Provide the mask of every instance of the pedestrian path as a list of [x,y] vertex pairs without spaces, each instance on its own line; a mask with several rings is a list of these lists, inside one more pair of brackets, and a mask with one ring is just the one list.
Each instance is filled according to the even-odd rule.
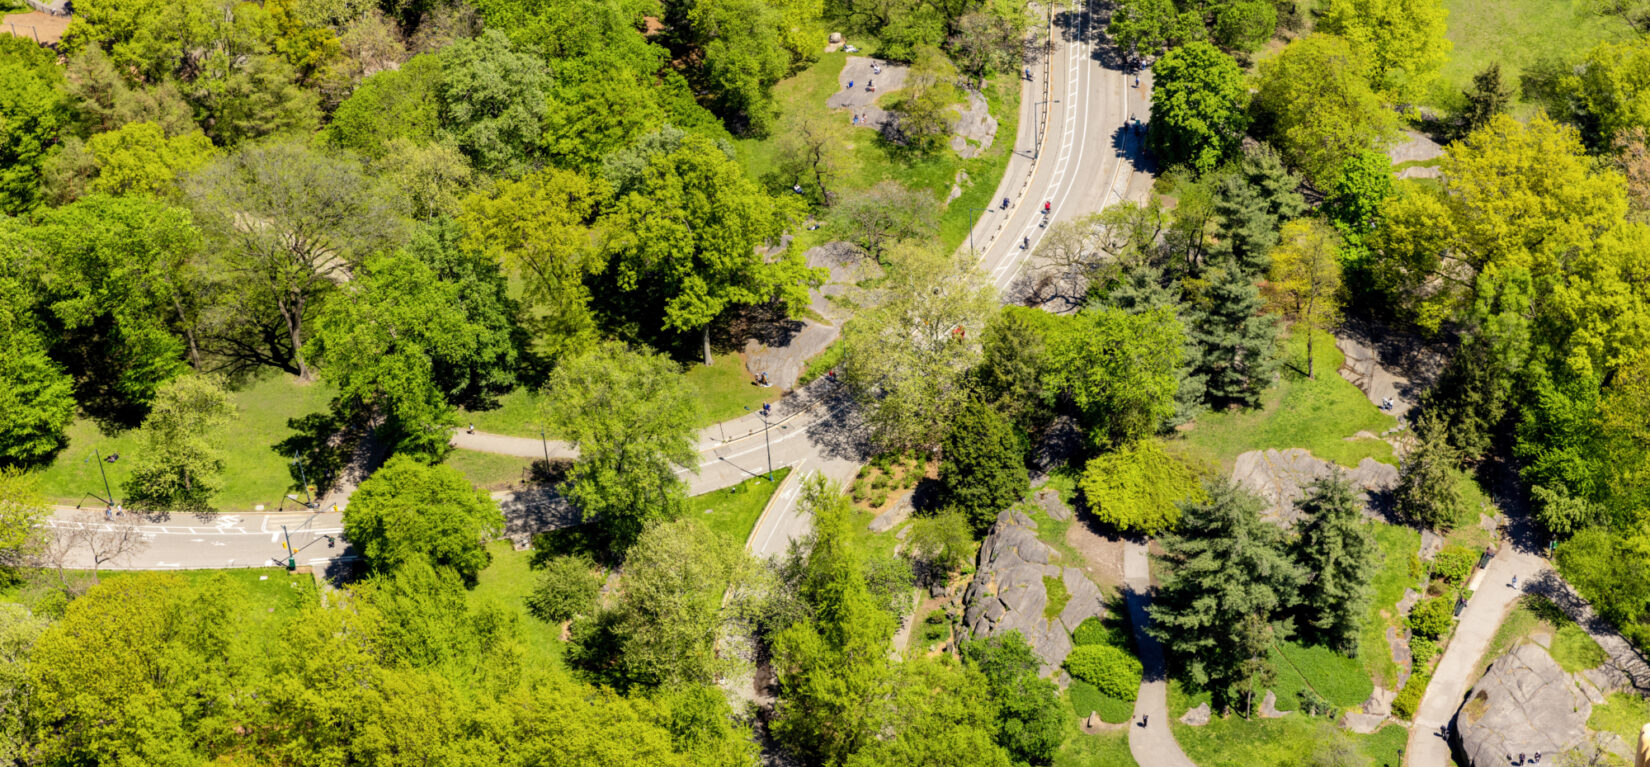
[[1129,730],[1130,750],[1137,764],[1147,767],[1196,767],[1184,753],[1172,735],[1166,698],[1167,694],[1166,664],[1160,644],[1145,631],[1150,619],[1145,609],[1149,603],[1150,580],[1147,548],[1139,541],[1128,541],[1124,553],[1125,596],[1143,669],[1142,680]]
[[1483,582],[1462,613],[1449,644],[1436,667],[1415,715],[1409,738],[1408,763],[1411,767],[1448,767],[1452,764],[1450,746],[1443,734],[1445,725],[1451,722],[1465,695],[1483,655],[1516,600],[1547,568],[1547,563],[1537,554],[1508,544],[1488,565]]

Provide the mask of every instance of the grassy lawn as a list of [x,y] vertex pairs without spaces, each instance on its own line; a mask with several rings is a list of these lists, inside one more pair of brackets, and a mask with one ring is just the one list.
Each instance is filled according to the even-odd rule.
[[1476,551],[1481,551],[1494,543],[1494,533],[1479,526],[1480,514],[1493,516],[1496,510],[1488,495],[1471,474],[1456,470],[1456,489],[1461,502],[1461,513],[1456,521],[1456,527],[1445,537],[1448,545],[1461,545]]
[[[992,115],[999,123],[993,146],[976,158],[963,160],[948,148],[929,158],[909,158],[882,143],[874,129],[849,127],[846,160],[833,192],[842,193],[866,189],[883,180],[894,180],[931,192],[939,202],[946,199],[959,169],[966,172],[969,179],[960,197],[947,206],[940,219],[940,247],[949,251],[964,242],[979,207],[987,205],[1004,171],[1018,130],[1020,84],[1016,73],[993,78],[983,90]],[[783,117],[809,113],[849,123],[849,112],[826,109],[825,101],[840,89],[838,78],[849,54],[838,52],[824,54],[814,66],[776,85],[772,93]],[[779,142],[773,136],[766,139],[743,139],[735,142],[741,163],[753,178],[762,179],[779,164]],[[824,240],[829,234],[823,229],[815,232],[799,231],[794,246],[805,249]]]
[[533,459],[458,449],[448,455],[444,463],[458,470],[475,486],[489,490],[501,490],[519,486],[533,463]]
[[711,491],[688,499],[689,514],[704,521],[713,531],[739,546],[745,543],[773,492],[784,480],[791,469],[787,467],[775,471],[773,484],[764,477],[752,478],[732,487]]
[[1588,728],[1597,732],[1612,732],[1618,734],[1630,748],[1637,743],[1640,729],[1646,722],[1650,722],[1650,702],[1641,697],[1628,693],[1617,692],[1609,694],[1607,704],[1594,706],[1587,724]]
[[[723,354],[715,358],[714,365],[691,364],[684,369],[684,378],[698,390],[699,411],[697,425],[708,426],[743,415],[746,407],[757,408],[764,402],[776,401],[782,393],[778,387],[756,387],[738,355]],[[538,409],[538,394],[524,388],[518,388],[499,398],[499,408],[482,411],[461,411],[458,416],[462,425],[474,424],[479,431],[521,437],[540,437],[540,420]]]
[[1276,706],[1281,711],[1299,711],[1303,691],[1313,689],[1335,707],[1354,707],[1366,701],[1373,689],[1373,682],[1358,659],[1349,658],[1322,646],[1307,647],[1291,642],[1284,642],[1272,651],[1272,659],[1276,672],[1276,679],[1272,688],[1278,698]]
[[[333,390],[321,381],[301,386],[291,376],[275,375],[256,381],[229,396],[239,415],[217,434],[224,458],[223,488],[212,503],[223,510],[245,511],[260,503],[274,509],[287,491],[297,487],[286,458],[276,453],[273,446],[294,434],[287,426],[287,419],[327,411]],[[117,500],[125,496],[120,486],[145,444],[137,430],[105,436],[93,422],[79,418],[68,428],[69,443],[53,464],[41,472],[41,489],[52,501],[72,505],[89,492],[105,493],[94,449],[106,456],[118,452],[120,461],[102,464]]]
[[490,603],[518,614],[522,636],[526,646],[524,665],[531,667],[562,667],[564,644],[560,639],[560,626],[547,623],[531,615],[527,610],[525,599],[531,592],[537,576],[530,567],[533,551],[516,551],[508,541],[497,541],[488,546],[492,558],[490,565],[479,573],[477,584],[468,594],[469,605],[473,608]]
[[1306,758],[1337,737],[1343,737],[1377,765],[1397,767],[1402,764],[1401,753],[1408,733],[1401,726],[1390,725],[1374,735],[1361,735],[1340,731],[1330,720],[1292,715],[1278,719],[1244,719],[1234,715],[1213,718],[1207,726],[1195,727],[1174,722],[1171,727],[1175,738],[1190,759],[1201,767],[1246,767],[1305,763]]
[[1449,105],[1459,98],[1459,92],[1469,87],[1473,76],[1491,63],[1498,62],[1502,65],[1502,79],[1516,94],[1519,75],[1526,67],[1545,58],[1569,59],[1580,55],[1600,41],[1632,37],[1632,28],[1618,16],[1600,14],[1591,9],[1598,5],[1587,0],[1443,0],[1448,13],[1446,34],[1454,47],[1442,69],[1432,100],[1437,106]]
[[1533,641],[1532,636],[1541,633],[1553,637],[1548,652],[1566,673],[1575,673],[1596,667],[1605,662],[1608,656],[1600,646],[1556,606],[1544,598],[1533,595],[1525,595],[1502,624],[1482,658],[1480,664],[1482,670],[1506,652],[1527,641]]
[[1182,439],[1168,443],[1184,451],[1193,464],[1214,464],[1229,472],[1239,454],[1250,450],[1304,447],[1317,457],[1352,467],[1365,457],[1396,464],[1391,445],[1379,439],[1348,440],[1361,430],[1379,434],[1397,423],[1393,417],[1382,412],[1360,390],[1337,374],[1345,356],[1334,346],[1333,337],[1321,332],[1314,342],[1316,379],[1308,379],[1297,367],[1304,369],[1305,336],[1295,332],[1285,341],[1281,381],[1264,394],[1261,407],[1248,411],[1229,411],[1203,414]]
[[1066,692],[1066,696],[1073,713],[1079,720],[1086,719],[1091,712],[1098,712],[1103,721],[1114,724],[1129,721],[1133,715],[1134,702],[1126,701],[1107,695],[1091,684],[1078,680],[1072,680]]
[[1093,735],[1083,733],[1074,722],[1068,727],[1068,735],[1065,742],[1056,755],[1053,763],[1054,767],[1133,767],[1138,763],[1134,760],[1128,745],[1128,730],[1105,732]]
[[1401,627],[1402,618],[1397,615],[1395,605],[1402,597],[1405,589],[1415,585],[1418,579],[1410,577],[1409,561],[1419,548],[1421,534],[1410,528],[1375,522],[1374,531],[1381,559],[1373,579],[1373,597],[1361,631],[1359,657],[1371,679],[1379,681],[1388,691],[1396,688],[1399,668],[1392,659],[1386,640],[1385,631],[1388,626]]

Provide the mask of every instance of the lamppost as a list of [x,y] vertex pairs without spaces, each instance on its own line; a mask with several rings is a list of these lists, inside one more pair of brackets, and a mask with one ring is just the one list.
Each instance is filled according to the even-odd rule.
[[973,233],[979,220],[977,214],[985,212],[989,208],[985,207],[969,208],[973,222],[969,231],[969,238],[970,250],[975,252],[974,237]]
[[[105,503],[107,508],[112,510],[116,504],[103,464],[107,462],[118,460],[119,454],[113,454],[108,461],[103,458],[98,450],[94,447],[94,456],[97,460],[102,481],[105,486],[105,497],[97,496],[94,491],[81,499],[82,503],[85,497],[93,497]],[[76,509],[80,508],[82,504],[77,502]]]
[[[772,476],[773,470],[771,452],[771,444],[768,433],[770,428],[768,417],[771,411],[771,403],[764,403],[758,414],[764,424],[764,428],[763,432],[768,466],[767,478],[771,483],[773,480]],[[753,410],[748,406],[744,406],[747,411]]]
[[300,477],[300,481],[305,494],[304,507],[314,510],[315,506],[312,495],[310,493],[301,457],[298,453],[295,453],[292,462],[297,466]]

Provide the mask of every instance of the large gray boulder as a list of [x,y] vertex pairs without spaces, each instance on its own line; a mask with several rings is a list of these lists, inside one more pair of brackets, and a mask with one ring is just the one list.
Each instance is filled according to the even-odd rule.
[[1541,646],[1528,642],[1495,660],[1459,709],[1453,734],[1456,746],[1470,767],[1505,767],[1508,755],[1541,753],[1553,757],[1581,744],[1586,736],[1586,724],[1593,705]]
[[1365,457],[1355,469],[1344,469],[1333,462],[1317,458],[1305,449],[1292,448],[1285,450],[1268,449],[1245,452],[1236,459],[1232,480],[1267,500],[1268,507],[1263,513],[1267,520],[1286,525],[1293,525],[1301,515],[1294,507],[1294,501],[1304,496],[1306,486],[1316,479],[1341,471],[1354,487],[1364,491],[1365,509],[1368,514],[1376,498],[1396,487],[1398,476],[1397,468]]
[[[1041,674],[1051,676],[1071,650],[1070,632],[1086,619],[1103,615],[1101,591],[1078,569],[1059,565],[1060,554],[1035,536],[1036,523],[1020,511],[1003,511],[981,546],[976,573],[964,596],[964,624],[976,639],[1018,630],[1043,662]],[[1056,617],[1044,617],[1049,598],[1045,578],[1058,579],[1071,597]]]

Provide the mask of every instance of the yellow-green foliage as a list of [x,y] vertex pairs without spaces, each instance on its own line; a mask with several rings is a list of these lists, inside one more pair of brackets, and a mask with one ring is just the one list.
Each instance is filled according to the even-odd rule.
[[1175,527],[1180,519],[1179,501],[1202,501],[1203,495],[1195,474],[1185,463],[1167,454],[1159,440],[1146,438],[1121,449],[1090,460],[1079,483],[1091,511],[1103,522],[1122,530],[1153,534]]

